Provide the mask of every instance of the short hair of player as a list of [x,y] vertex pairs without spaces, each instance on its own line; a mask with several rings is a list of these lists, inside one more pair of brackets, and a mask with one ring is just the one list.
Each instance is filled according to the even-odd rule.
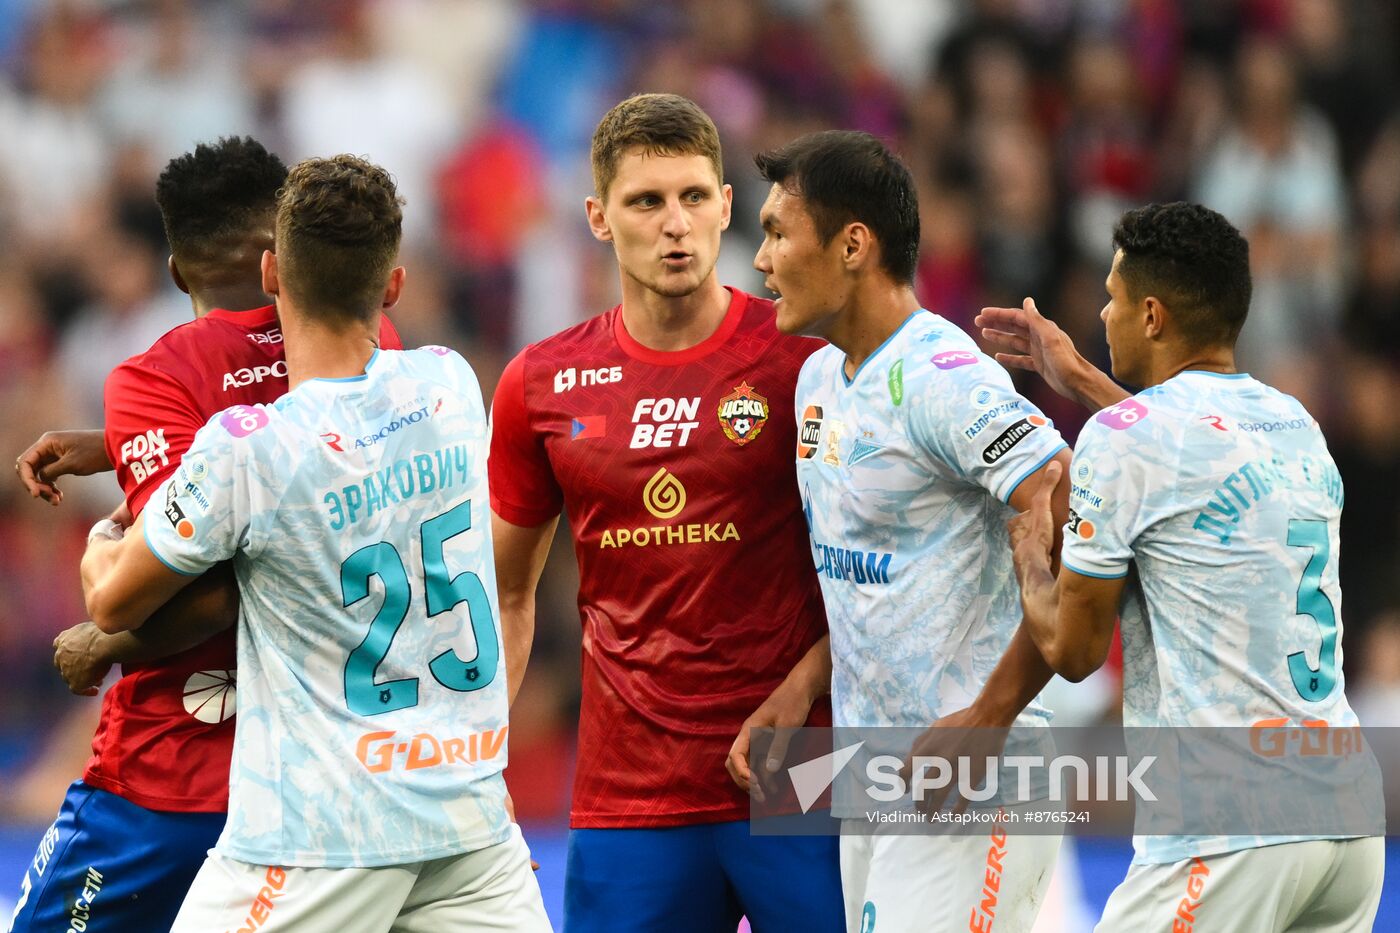
[[1248,243],[1236,227],[1220,214],[1196,203],[1175,202],[1166,204],[1152,204],[1124,213],[1113,231],[1113,247],[1123,253],[1117,269],[1130,299],[1136,302],[1152,295],[1168,306],[1184,337],[1194,346],[1233,344],[1245,322],[1252,293]]
[[193,151],[170,160],[157,180],[156,195],[168,242],[176,260],[205,261],[219,258],[250,234],[270,227],[276,207],[277,192],[285,182],[289,170],[282,160],[251,137],[222,137],[215,142],[198,144]]
[[920,228],[917,195],[910,170],[882,141],[867,133],[855,131],[825,131],[805,135],[782,147],[756,156],[754,160],[763,178],[801,196],[823,244],[829,243],[848,223],[859,222],[868,227],[880,244],[881,268],[899,284],[912,284],[918,259]]
[[277,199],[276,248],[279,281],[308,313],[330,321],[350,322],[365,320],[378,310],[396,259],[401,238],[403,202],[388,171],[353,155],[339,155],[329,158],[304,160],[293,167]]
[[636,94],[615,105],[600,121],[592,137],[591,160],[596,195],[605,200],[622,158],[633,149],[640,148],[646,155],[700,155],[710,160],[721,185],[723,181],[722,151],[718,131],[712,120],[696,103],[680,95],[664,93]]

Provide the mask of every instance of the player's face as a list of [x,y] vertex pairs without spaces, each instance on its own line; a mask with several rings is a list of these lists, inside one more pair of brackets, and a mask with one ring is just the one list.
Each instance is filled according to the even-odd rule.
[[624,155],[604,203],[593,197],[588,199],[589,223],[596,238],[613,243],[624,277],[663,297],[682,297],[694,293],[712,275],[718,256],[721,234],[729,225],[732,193],[729,185],[721,185],[710,159],[700,155],[649,155],[637,148]]
[[848,287],[842,256],[840,236],[823,245],[802,197],[775,183],[761,209],[760,218],[765,237],[754,261],[754,267],[765,275],[765,286],[780,295],[775,305],[776,325],[784,333],[826,336],[831,323],[844,305]]
[[1144,385],[1142,373],[1146,360],[1146,338],[1142,311],[1138,303],[1131,300],[1125,283],[1118,270],[1122,255],[1121,250],[1116,253],[1106,284],[1109,300],[1099,315],[1105,324],[1107,341],[1109,345],[1112,373],[1116,378],[1133,385]]

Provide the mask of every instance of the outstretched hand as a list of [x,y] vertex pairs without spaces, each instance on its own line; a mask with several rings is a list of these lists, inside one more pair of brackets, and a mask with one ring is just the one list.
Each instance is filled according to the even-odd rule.
[[996,351],[995,358],[1006,367],[1031,371],[1040,374],[1055,392],[1065,397],[1078,400],[1078,395],[1071,387],[1070,380],[1086,363],[1075,348],[1073,342],[1063,330],[1040,313],[1033,299],[1028,297],[1020,308],[983,308],[974,322]]
[[59,477],[67,475],[85,476],[110,470],[112,466],[107,456],[102,430],[65,430],[47,432],[27,448],[15,461],[15,468],[20,481],[32,497],[38,497],[53,505],[58,505],[63,498],[56,481]]

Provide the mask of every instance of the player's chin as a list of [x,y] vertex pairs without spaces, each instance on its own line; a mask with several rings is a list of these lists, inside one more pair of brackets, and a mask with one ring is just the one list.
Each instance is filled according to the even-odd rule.
[[689,296],[698,290],[703,280],[691,273],[664,275],[652,284],[652,290],[663,297],[670,298],[680,298]]

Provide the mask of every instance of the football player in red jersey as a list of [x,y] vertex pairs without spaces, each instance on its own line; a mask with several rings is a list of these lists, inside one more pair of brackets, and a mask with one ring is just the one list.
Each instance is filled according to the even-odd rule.
[[656,930],[730,933],[744,914],[756,931],[838,931],[843,925],[835,838],[751,836],[747,822],[748,727],[828,725],[830,662],[824,615],[792,464],[797,432],[790,414],[797,371],[819,342],[777,333],[771,303],[720,285],[715,270],[722,231],[729,225],[731,190],[723,184],[720,145],[714,123],[691,101],[674,95],[648,94],[625,99],[605,116],[593,135],[592,160],[596,194],[586,201],[591,232],[616,250],[623,296],[620,306],[523,350],[507,367],[494,397],[490,480],[497,568],[510,691],[518,691],[533,636],[535,587],[562,508],[568,515],[580,567],[583,689],[566,883],[565,924],[570,931]]
[[[237,587],[224,564],[171,601],[139,631],[107,636],[86,622],[58,638],[56,659],[74,691],[94,693],[111,664],[122,663],[123,675],[106,694],[91,757],[82,779],[74,783],[23,879],[12,931],[84,928],[95,933],[168,928],[225,819],[233,728]],[[171,247],[170,273],[191,298],[196,320],[171,330],[149,350],[114,369],[104,389],[106,431],[46,434],[16,464],[30,492],[56,504],[61,497],[52,480],[64,473],[94,473],[115,465],[130,515],[139,515],[152,491],[175,470],[195,433],[214,414],[231,405],[269,403],[287,391],[286,369],[276,311],[261,288],[261,255],[272,247],[276,192],[286,180],[287,167],[259,143],[247,137],[224,139],[172,160],[159,178],[156,194]],[[379,335],[384,348],[400,349],[398,335],[386,319]]]

